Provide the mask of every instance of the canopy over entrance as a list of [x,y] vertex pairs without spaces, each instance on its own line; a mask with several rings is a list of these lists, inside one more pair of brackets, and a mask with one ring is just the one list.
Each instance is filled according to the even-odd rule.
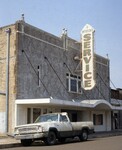
[[57,106],[61,106],[72,107],[87,108],[101,109],[108,110],[122,110],[122,106],[112,106],[108,101],[100,99],[101,100],[84,100],[80,102],[80,101],[78,102],[73,100],[71,101],[67,100],[63,100],[50,98],[43,98],[39,99],[17,99],[15,103],[18,105],[36,105],[40,106],[38,105],[44,106],[42,105]]

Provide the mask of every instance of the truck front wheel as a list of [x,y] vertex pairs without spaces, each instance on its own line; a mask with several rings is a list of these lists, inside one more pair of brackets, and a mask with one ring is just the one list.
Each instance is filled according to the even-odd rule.
[[88,137],[88,133],[87,130],[83,129],[85,130],[82,130],[81,135],[79,137],[81,141],[87,141]]
[[33,141],[30,139],[23,139],[25,140],[21,140],[21,144],[24,146],[30,146],[31,145]]
[[64,143],[66,139],[64,138],[59,138],[58,141],[62,143]]
[[51,131],[48,133],[48,137],[45,139],[45,143],[48,145],[52,145],[56,144],[56,136],[55,132]]

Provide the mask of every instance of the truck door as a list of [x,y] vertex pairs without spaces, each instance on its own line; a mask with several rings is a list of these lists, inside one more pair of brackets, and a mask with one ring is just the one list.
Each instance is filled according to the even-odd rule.
[[69,120],[66,115],[62,115],[60,114],[59,126],[60,134],[61,137],[67,137],[72,135],[72,126]]

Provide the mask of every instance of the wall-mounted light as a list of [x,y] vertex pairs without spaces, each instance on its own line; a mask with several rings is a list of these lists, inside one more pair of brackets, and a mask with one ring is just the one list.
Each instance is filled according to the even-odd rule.
[[77,61],[77,60],[81,60],[82,59],[78,56],[75,56],[73,59]]

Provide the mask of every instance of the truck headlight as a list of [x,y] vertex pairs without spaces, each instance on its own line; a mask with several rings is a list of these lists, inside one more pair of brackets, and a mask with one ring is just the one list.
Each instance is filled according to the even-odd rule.
[[43,130],[42,126],[38,126],[38,131],[40,132],[44,131]]

